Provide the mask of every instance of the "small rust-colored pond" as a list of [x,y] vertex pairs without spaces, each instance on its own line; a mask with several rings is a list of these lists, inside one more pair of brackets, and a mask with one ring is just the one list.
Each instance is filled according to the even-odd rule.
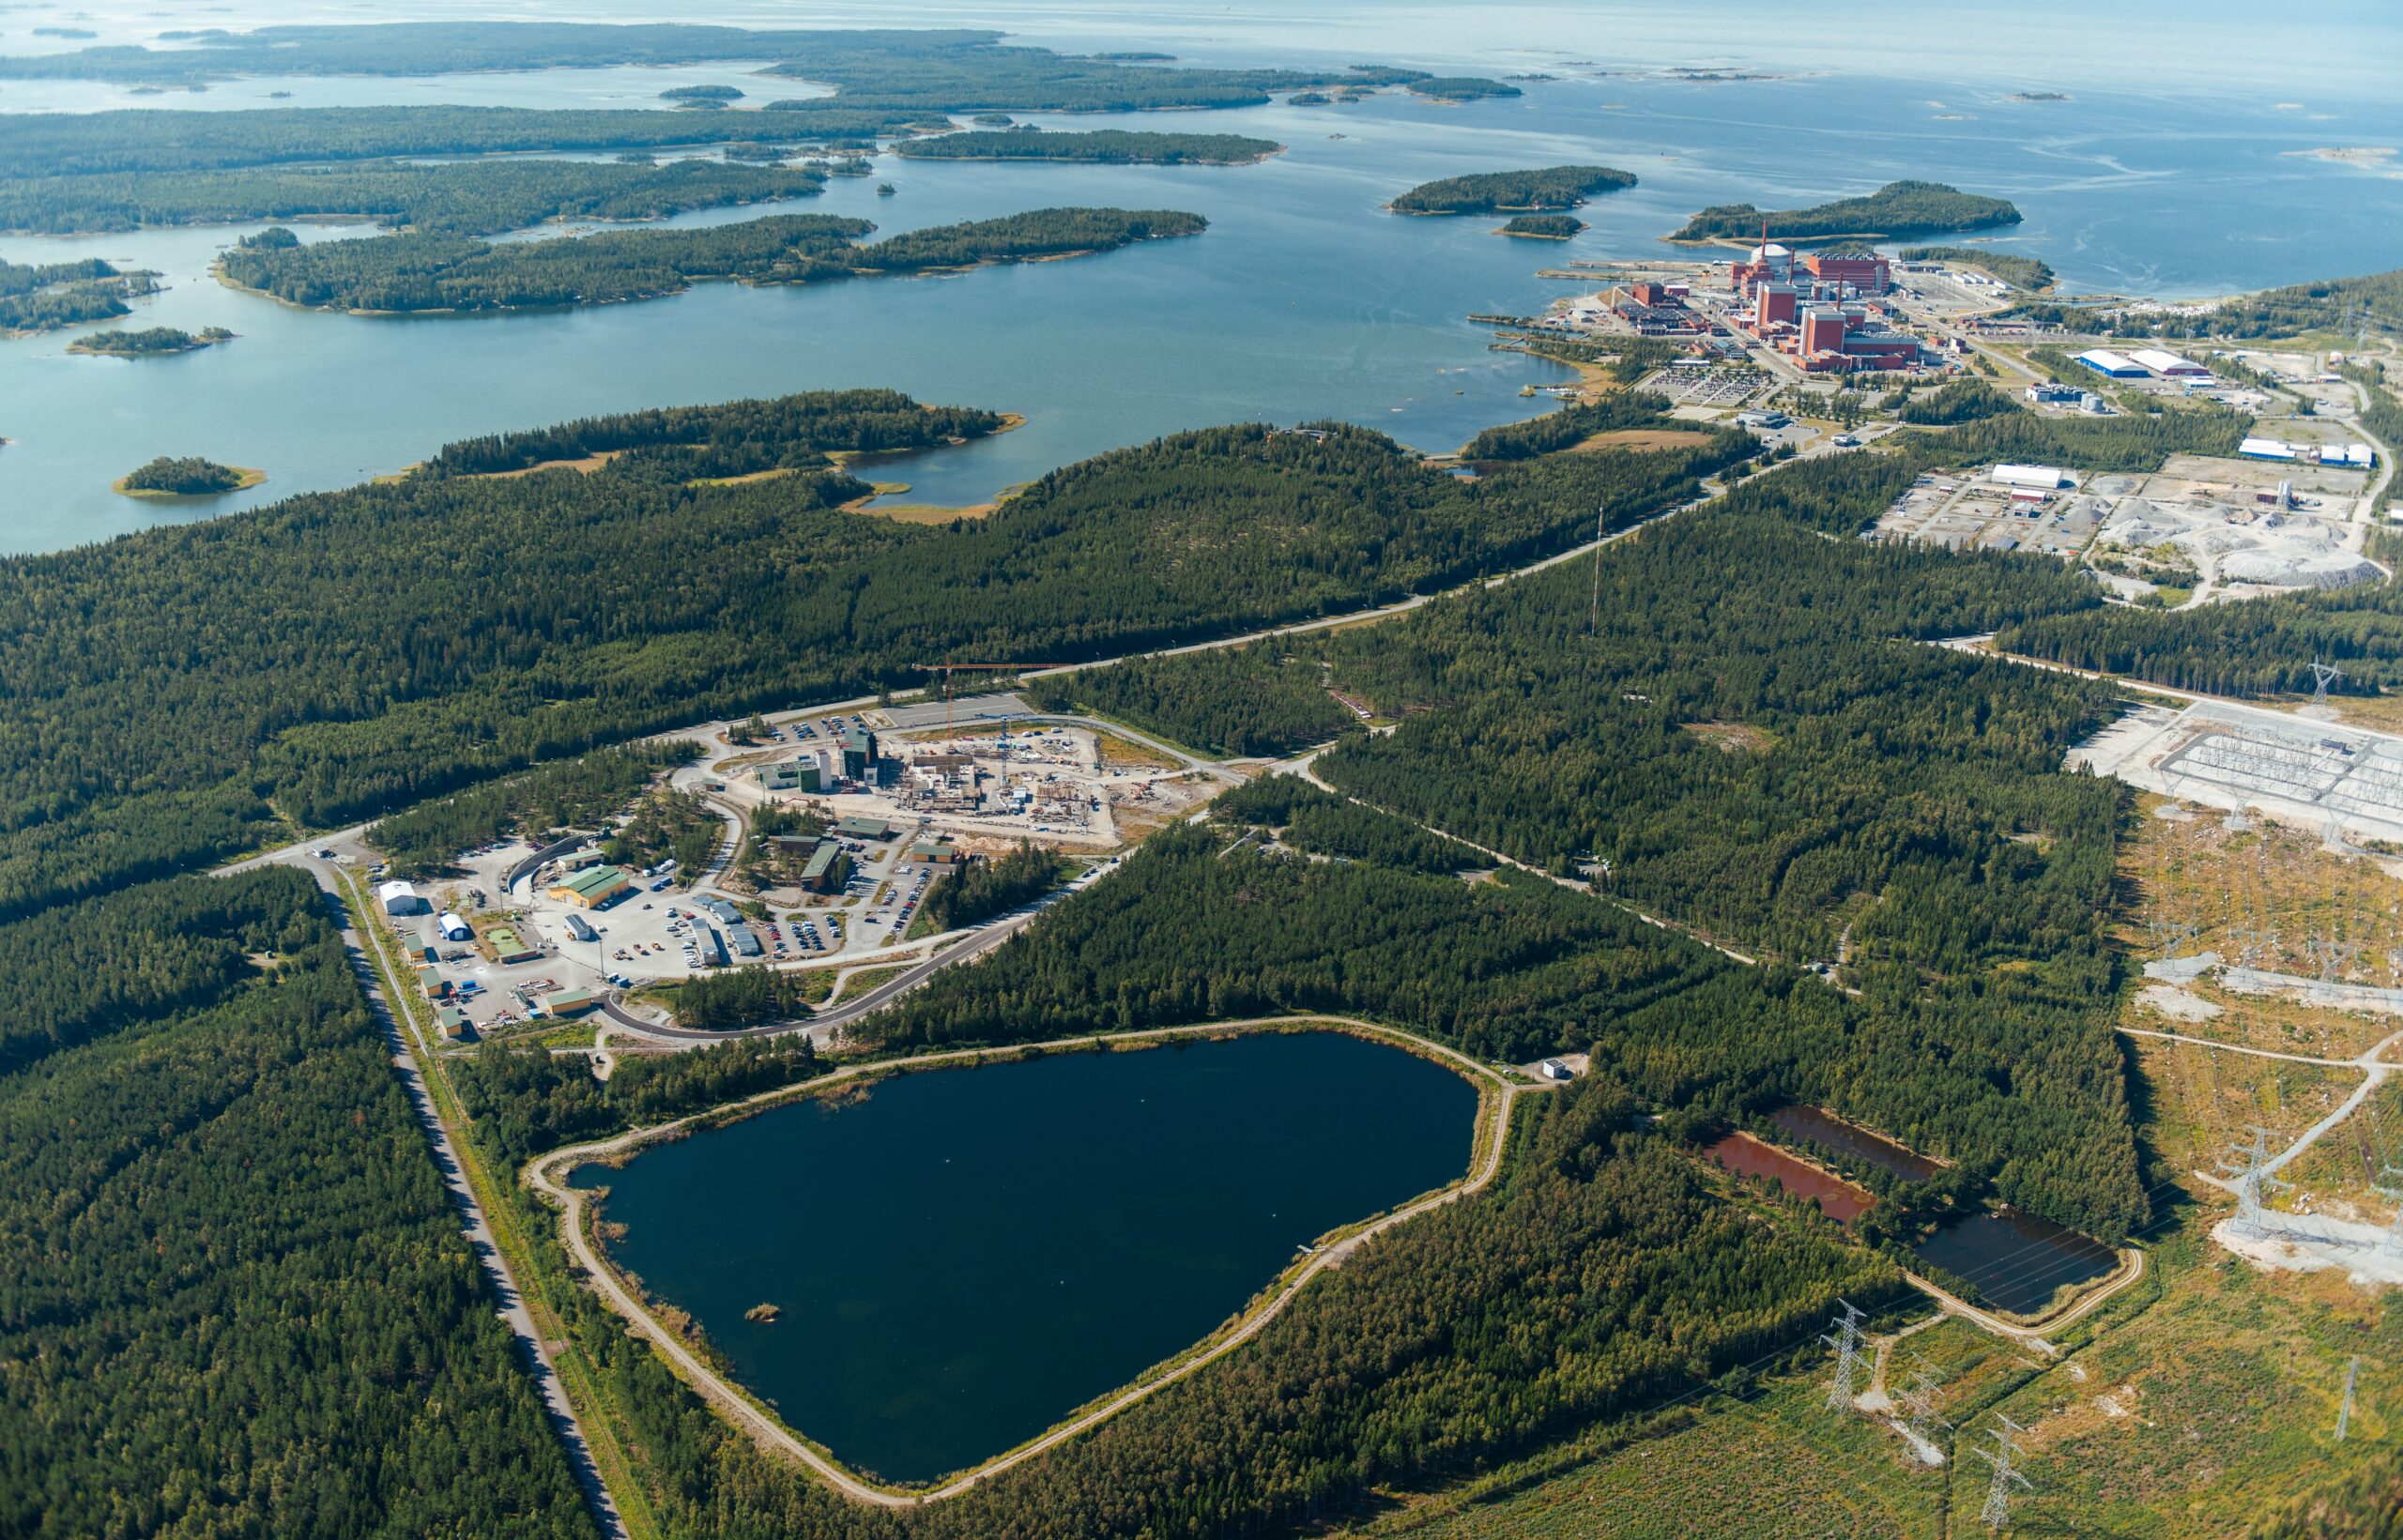
[[1873,1195],[1747,1133],[1737,1131],[1707,1146],[1705,1152],[1729,1169],[1745,1176],[1769,1178],[1789,1194],[1814,1199],[1829,1217],[1847,1225],[1874,1203]]

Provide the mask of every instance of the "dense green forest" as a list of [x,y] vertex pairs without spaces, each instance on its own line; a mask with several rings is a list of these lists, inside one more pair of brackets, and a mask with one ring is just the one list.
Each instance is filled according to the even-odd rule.
[[252,1534],[381,1537],[502,1533],[579,1540],[598,1533],[477,1264],[317,889],[298,871],[273,869],[135,889],[0,929],[0,983],[12,1005],[0,1035],[0,1532],[22,1535]]
[[543,464],[605,454],[618,456],[617,474],[642,472],[665,483],[747,475],[768,469],[822,468],[831,465],[830,451],[872,452],[925,448],[987,435],[1003,427],[1002,414],[978,409],[923,405],[895,390],[857,389],[818,392],[707,406],[655,408],[452,442],[412,473],[427,479],[517,472]]
[[[815,1076],[822,1068],[812,1044],[802,1035],[736,1039],[686,1053],[627,1056],[605,1081],[596,1079],[585,1060],[495,1043],[451,1060],[449,1071],[471,1120],[469,1136],[505,1171],[545,1151],[671,1120]],[[543,1216],[536,1224],[548,1228],[557,1222]]]
[[[239,518],[149,530],[105,545],[0,563],[0,914],[289,835],[277,816],[335,827],[613,740],[766,706],[920,682],[911,664],[948,654],[1061,662],[1171,647],[1244,627],[1306,619],[1449,585],[1562,549],[1591,530],[1597,506],[1622,526],[1691,496],[1696,476],[1724,463],[1711,450],[1552,456],[1462,481],[1366,430],[1282,431],[1247,425],[1182,435],[1051,472],[985,521],[927,528],[835,511],[863,483],[818,471],[729,485],[686,484],[666,448],[593,471],[501,479],[440,475],[293,498]],[[753,464],[846,445],[868,430],[840,415],[738,406],[694,418],[696,463]],[[869,423],[891,422],[890,396],[856,397]],[[761,423],[788,420],[799,439],[758,438]]]
[[2023,216],[2006,200],[1967,193],[1941,183],[1900,179],[1869,193],[1799,209],[1764,211],[1748,203],[1708,207],[1696,214],[1669,239],[1687,241],[1757,241],[1766,223],[1771,240],[1814,239],[1834,237],[1888,238],[2018,222]]
[[2365,326],[2392,335],[2403,331],[2403,268],[2357,277],[2322,280],[2269,290],[2222,302],[2207,313],[2198,316],[2119,313],[2111,318],[2114,331],[2171,337],[2278,338],[2317,330],[2349,337]]
[[705,227],[619,232],[497,244],[464,236],[409,234],[314,244],[238,245],[222,257],[222,271],[234,283],[299,305],[369,312],[486,311],[530,306],[608,303],[674,294],[701,280],[731,279],[754,284],[819,282],[869,274],[899,274],[1108,251],[1150,239],[1197,234],[1207,226],[1200,216],[1168,210],[1052,208],[911,232],[867,245],[857,239],[875,228],[868,221],[820,215],[786,215]]
[[2316,659],[2339,664],[2346,676],[2331,689],[2344,694],[2382,694],[2403,687],[2403,587],[2392,579],[2345,589],[2280,595],[2176,612],[2112,608],[2089,614],[2034,618],[2001,631],[1995,643],[2000,649],[2180,688],[2229,695],[2293,694],[2312,689],[2311,663]]
[[802,135],[873,134],[902,127],[893,113],[869,110],[834,112],[817,110],[700,116],[670,110],[552,110],[441,105],[250,109],[238,112],[139,109],[80,114],[11,114],[8,134],[0,140],[0,181],[42,180],[106,174],[161,173],[413,157],[582,152],[728,143],[787,143]]
[[697,751],[687,741],[610,747],[473,787],[452,797],[430,799],[372,826],[366,837],[400,872],[414,876],[445,871],[461,851],[513,834],[539,835],[552,831],[590,826],[620,808],[664,770],[690,761]]
[[2020,413],[2018,404],[1984,381],[1963,378],[1906,402],[1894,414],[1901,422],[1925,426],[1949,426]]
[[[1659,396],[1621,392],[1596,402],[1566,405],[1543,416],[1483,430],[1459,451],[1461,460],[1478,463],[1526,460],[1573,448],[1599,434],[1626,429],[1662,426],[1672,403]],[[1721,429],[1714,435],[1710,457],[1723,465],[1750,456],[1756,445],[1739,430]]]
[[1247,164],[1265,159],[1285,147],[1274,141],[1234,134],[1115,130],[1048,131],[1025,128],[988,131],[964,131],[902,141],[894,147],[904,159],[996,160],[1033,160],[1128,164]]
[[1036,900],[1051,890],[1063,877],[1064,863],[1056,855],[1023,840],[1015,850],[998,860],[981,860],[963,863],[936,880],[924,898],[924,913],[929,924],[938,932],[978,925]]
[[99,320],[113,319],[130,313],[127,299],[155,292],[155,275],[145,271],[125,270],[99,258],[54,264],[21,265],[0,261],[0,336],[14,331],[38,331]]
[[2038,258],[1975,246],[1935,245],[1907,247],[1895,253],[1899,261],[1909,262],[1943,262],[1976,267],[2018,287],[2035,291],[2048,290],[2057,278],[2052,267]]
[[1520,210],[1538,211],[1565,209],[1584,204],[1589,197],[1636,186],[1634,175],[1604,166],[1566,165],[1539,169],[1461,175],[1424,183],[1396,197],[1388,206],[1399,212],[1428,214],[1461,214]]
[[695,977],[674,986],[669,995],[678,1025],[700,1030],[724,1031],[802,1019],[810,1014],[804,981],[798,974],[755,966]]
[[1508,236],[1538,238],[1560,239],[1571,238],[1589,227],[1584,221],[1566,214],[1529,214],[1514,217],[1500,227],[1501,233]]
[[[1600,893],[1678,918],[1738,920],[1744,907],[1803,924],[1860,883],[1884,901],[1856,906],[1852,997],[1789,967],[1746,968],[1588,894],[1506,868],[1493,882],[1465,885],[1451,872],[1491,863],[1390,816],[1275,785],[1231,794],[1222,819],[1285,828],[1288,844],[1341,860],[1320,864],[1178,829],[1157,835],[1118,874],[1057,907],[975,968],[949,971],[853,1032],[892,1047],[1006,1041],[1295,1010],[1365,1014],[1512,1062],[1580,1048],[1659,1103],[1722,1113],[1815,1100],[1975,1169],[2019,1205],[2116,1238],[2146,1215],[2111,1027],[2116,966],[2103,936],[2112,899],[2118,788],[2057,773],[2038,749],[1960,751],[1930,775],[1910,768],[1936,721],[1975,711],[2004,674],[2028,680],[1997,731],[2025,734],[2101,713],[2100,692],[1893,641],[1887,652],[1917,683],[1911,702],[1871,709],[1885,721],[1786,722],[1782,741],[1744,756],[1701,743],[1645,746],[1617,724],[1643,710],[1604,687],[1560,705],[1540,693],[1524,707],[1557,773],[1477,699],[1404,725],[1401,750],[1363,764],[1386,740],[1347,741],[1320,772],[1373,795],[1386,762],[1498,812],[1495,844],[1572,808],[1626,832]],[[1479,602],[1453,599],[1432,607],[1508,646],[1508,621]],[[1462,761],[1456,770],[1417,753],[1423,724]],[[1569,703],[1606,719],[1572,737],[1561,722]],[[1882,754],[1841,737],[1854,729],[1894,739]],[[1844,687],[1817,676],[1796,685],[1822,697]],[[1866,674],[1872,693],[1894,690],[1891,667]],[[1839,546],[1796,534],[1793,554]],[[1808,598],[1793,586],[1751,603]],[[1615,755],[1644,755],[1627,773],[1607,763]],[[1879,789],[1871,775],[1918,781]]]
[[313,166],[276,165],[169,172],[128,172],[0,181],[0,229],[57,233],[127,230],[150,225],[356,216],[387,225],[455,236],[495,235],[553,220],[648,220],[688,210],[815,195],[824,181],[818,172],[686,159],[655,165],[556,160],[511,160],[428,164],[383,160]]
[[423,75],[467,71],[776,59],[771,73],[833,84],[838,109],[865,101],[915,111],[1122,111],[1263,105],[1273,93],[1321,86],[1415,85],[1442,99],[1518,94],[1516,88],[1477,77],[1433,77],[1430,72],[1364,65],[1322,71],[1166,68],[1152,54],[1070,55],[1033,47],[1001,45],[1002,33],[983,30],[756,30],[675,23],[605,25],[565,23],[446,22],[270,26],[238,34],[218,29],[162,33],[176,47],[105,46],[64,53],[0,56],[0,77],[182,84],[242,75],[311,74]]
[[233,491],[246,485],[246,471],[198,457],[169,458],[162,455],[128,473],[115,483],[119,492],[176,496],[204,496]]
[[1094,710],[1215,754],[1234,757],[1283,754],[1330,739],[1358,719],[1328,693],[1322,667],[1313,660],[1291,658],[1278,642],[1163,657],[1136,657],[1100,668],[1036,679],[1021,694],[1047,711]]

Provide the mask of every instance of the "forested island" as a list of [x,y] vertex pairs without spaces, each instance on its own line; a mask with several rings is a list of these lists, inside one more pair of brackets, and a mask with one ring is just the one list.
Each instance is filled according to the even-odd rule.
[[174,172],[416,158],[618,151],[734,143],[764,143],[904,131],[915,113],[834,107],[819,100],[782,111],[699,117],[670,110],[531,109],[448,105],[273,108],[229,112],[136,109],[82,114],[11,114],[8,135],[0,136],[0,182],[139,172]]
[[1540,169],[1461,175],[1424,183],[1398,196],[1387,206],[1395,211],[1416,214],[1459,214],[1523,211],[1535,212],[1564,210],[1583,204],[1590,197],[1636,186],[1635,175],[1604,166],[1568,165]]
[[1940,245],[1906,247],[1896,253],[1899,260],[1909,262],[1946,262],[1977,267],[2017,287],[2039,292],[2049,289],[2057,277],[2049,265],[2034,257],[1995,251],[1986,247]]
[[1517,98],[1523,94],[1519,86],[1483,77],[1452,76],[1414,79],[1403,83],[1404,89],[1413,95],[1442,102],[1461,102],[1487,99]]
[[266,479],[265,472],[252,468],[225,465],[199,457],[170,458],[161,455],[114,482],[114,490],[125,495],[139,496],[189,497],[216,496],[261,484]]
[[105,260],[96,258],[44,265],[22,265],[0,261],[0,335],[40,331],[94,321],[114,319],[130,313],[130,299],[157,292],[156,274],[144,270],[123,269]]
[[1518,88],[1479,77],[1438,77],[1427,71],[1361,64],[1332,70],[1173,67],[1145,52],[1069,55],[1033,46],[1003,46],[1003,33],[987,30],[747,29],[684,23],[614,25],[564,23],[414,22],[366,25],[293,24],[237,33],[218,29],[162,34],[174,47],[104,46],[60,53],[0,55],[0,78],[106,80],[130,84],[190,84],[240,75],[429,75],[457,72],[776,59],[769,73],[833,84],[838,107],[869,102],[923,113],[984,110],[1104,112],[1263,105],[1278,92],[1322,87],[1406,86],[1439,100],[1518,94]]
[[659,93],[659,99],[688,107],[712,108],[723,107],[744,97],[745,93],[737,87],[722,84],[693,84],[666,89]]
[[1717,206],[1700,211],[1668,239],[1679,242],[1757,242],[1765,230],[1771,240],[1883,239],[2019,222],[2023,216],[2006,200],[1962,192],[1949,185],[1921,180],[1897,180],[1863,196],[1840,199],[1806,208],[1765,212],[1750,204]]
[[642,221],[696,209],[812,196],[823,190],[822,173],[685,158],[660,164],[537,159],[498,159],[431,164],[386,160],[308,166],[270,165],[170,172],[124,172],[0,180],[0,229],[56,234],[124,230],[148,225],[355,217],[390,227],[452,235],[494,235],[554,220]]
[[1499,233],[1507,236],[1560,240],[1572,238],[1589,227],[1584,221],[1566,214],[1528,214],[1515,217],[1499,228]]
[[893,146],[905,159],[980,160],[1028,160],[1122,164],[1195,164],[1237,165],[1255,163],[1279,152],[1285,147],[1274,141],[1240,135],[1117,130],[1059,131],[1018,129],[996,131],[968,130],[900,141]]
[[207,328],[197,334],[174,328],[161,328],[135,330],[111,329],[93,333],[71,342],[66,350],[71,354],[128,358],[164,356],[193,351],[232,340],[236,334],[222,328]]
[[281,226],[247,238],[224,254],[219,267],[225,282],[298,305],[369,313],[481,312],[538,305],[601,304],[679,293],[696,281],[724,279],[759,285],[820,282],[870,275],[897,275],[1107,252],[1147,240],[1199,234],[1207,221],[1172,209],[1056,208],[915,231],[865,245],[859,240],[875,227],[865,220],[818,215],[775,216],[705,228],[602,233],[590,236],[496,244],[463,236],[408,234],[304,245]]

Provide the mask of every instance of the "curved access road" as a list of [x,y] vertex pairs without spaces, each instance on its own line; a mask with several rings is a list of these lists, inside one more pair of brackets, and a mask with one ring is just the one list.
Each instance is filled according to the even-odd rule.
[[799,1436],[721,1377],[683,1339],[659,1323],[627,1288],[589,1234],[585,1191],[567,1185],[566,1175],[578,1166],[624,1153],[722,1114],[797,1099],[857,1079],[1013,1056],[1033,1049],[1071,1049],[1091,1044],[1095,1036],[852,1065],[797,1086],[782,1088],[683,1119],[539,1156],[525,1168],[521,1179],[562,1212],[562,1240],[605,1303],[654,1345],[689,1386],[767,1450],[797,1459],[853,1502],[897,1509],[957,1496],[994,1475],[1084,1432],[1252,1340],[1286,1308],[1309,1280],[1347,1260],[1368,1240],[1413,1218],[1482,1190],[1499,1175],[1514,1101],[1524,1092],[1549,1090],[1549,1084],[1516,1081],[1450,1048],[1379,1024],[1344,1016],[1307,1015],[1217,1022],[1097,1035],[1107,1042],[1127,1044],[1319,1024],[1407,1044],[1412,1050],[1441,1060],[1492,1094],[1481,1100],[1481,1151],[1475,1169],[1462,1180],[1383,1215],[1310,1253],[1233,1326],[1160,1373],[1134,1384],[1043,1435],[930,1489],[905,1492],[872,1485]]

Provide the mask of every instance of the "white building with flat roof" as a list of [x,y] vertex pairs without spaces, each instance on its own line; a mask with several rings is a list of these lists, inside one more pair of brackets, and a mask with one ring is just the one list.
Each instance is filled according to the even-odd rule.
[[1989,473],[1989,480],[1997,484],[2017,489],[2054,490],[2063,485],[2066,479],[2059,467],[2012,464],[1998,464]]

